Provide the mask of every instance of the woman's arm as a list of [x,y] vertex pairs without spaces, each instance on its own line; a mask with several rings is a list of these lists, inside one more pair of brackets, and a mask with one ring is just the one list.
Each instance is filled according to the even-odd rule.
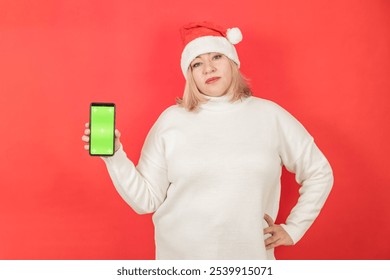
[[[123,199],[139,214],[151,213],[157,210],[165,198],[169,185],[166,168],[157,163],[157,161],[164,162],[162,158],[163,151],[156,132],[156,124],[149,133],[147,140],[145,142],[139,163],[137,167],[134,166],[133,161],[129,160],[120,142],[120,132],[115,129],[115,155],[108,157],[102,157],[106,165],[111,178],[116,189]],[[84,134],[81,139],[85,142],[84,150],[89,150],[89,139],[90,133],[89,124],[86,122]],[[148,154],[153,154],[154,156],[148,158]]]
[[281,225],[288,233],[291,237],[295,244],[304,234],[312,224],[319,214],[332,188],[334,179],[332,170],[328,161],[313,141],[311,141],[305,148],[299,158],[292,162],[285,163],[286,168],[291,172],[295,173],[296,180],[301,186],[299,190],[300,195],[297,203],[293,208],[290,214],[286,219],[286,223]]
[[106,164],[109,173],[115,187],[123,199],[139,214],[154,213],[164,200],[166,196],[166,192],[169,186],[166,169],[157,165],[145,155],[141,156],[138,166],[136,168],[132,161],[128,159],[126,154],[121,146],[114,156],[102,158]]
[[279,142],[279,152],[282,163],[287,170],[295,174],[295,179],[300,186],[299,191],[300,196],[296,204],[287,218],[285,224],[280,224],[293,240],[294,244],[299,241],[312,224],[319,214],[330,192],[333,185],[333,173],[330,164],[324,155],[316,145],[313,138],[307,131],[299,121],[295,119],[292,115],[280,107],[277,111]]

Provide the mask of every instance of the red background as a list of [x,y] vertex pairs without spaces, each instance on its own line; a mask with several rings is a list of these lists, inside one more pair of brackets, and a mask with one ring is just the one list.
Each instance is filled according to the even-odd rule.
[[[280,259],[390,259],[389,224],[390,171],[387,163],[389,154],[390,24],[390,4],[387,0],[359,1],[270,1],[266,0],[218,1],[147,0],[143,1],[111,0],[70,0],[58,1],[0,0],[0,88],[1,98],[0,123],[2,155],[0,166],[0,259],[154,259],[153,227],[150,215],[139,216],[128,207],[113,188],[102,160],[88,156],[81,141],[90,101],[111,101],[117,103],[117,125],[122,132],[122,141],[130,157],[136,162],[146,134],[160,113],[182,94],[184,83],[179,64],[182,47],[178,30],[181,25],[190,21],[211,20],[228,27],[239,26],[245,39],[237,46],[244,74],[250,78],[255,95],[277,102],[298,118],[313,135],[334,169],[335,183],[333,190],[317,221],[297,245],[277,249],[276,256]],[[292,174],[283,175],[282,205],[278,222],[283,221],[296,200],[298,187]]]

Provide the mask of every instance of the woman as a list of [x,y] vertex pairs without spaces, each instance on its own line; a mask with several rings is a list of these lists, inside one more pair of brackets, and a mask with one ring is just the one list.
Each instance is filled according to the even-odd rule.
[[[286,111],[272,102],[251,96],[251,92],[239,71],[240,62],[234,45],[242,39],[241,33],[237,28],[226,30],[211,23],[204,22],[190,24],[183,27],[182,36],[185,47],[182,54],[181,67],[187,81],[183,98],[178,100],[178,104],[165,110],[153,126],[146,139],[137,168],[127,157],[119,140],[120,132],[116,129],[116,153],[111,157],[104,158],[109,173],[116,188],[126,202],[138,213],[154,213],[156,259],[274,259],[274,248],[283,245],[293,245],[302,237],[319,213],[329,193],[333,183],[332,171],[328,162],[304,127]],[[299,201],[288,216],[285,224],[277,225],[273,222],[277,215],[280,196],[280,179],[283,165],[290,171],[295,173],[297,182],[301,184]],[[82,140],[89,142],[89,132],[88,125]]]

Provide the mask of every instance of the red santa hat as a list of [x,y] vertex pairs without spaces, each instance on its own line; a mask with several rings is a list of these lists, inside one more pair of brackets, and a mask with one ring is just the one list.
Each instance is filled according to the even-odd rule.
[[181,68],[185,78],[186,78],[187,71],[193,59],[202,54],[213,52],[217,52],[223,54],[235,62],[240,67],[240,62],[234,45],[238,43],[242,40],[242,34],[238,27],[227,29],[209,22],[200,22],[198,23],[191,23],[186,25],[181,28],[181,36],[183,41],[184,47],[181,58]]

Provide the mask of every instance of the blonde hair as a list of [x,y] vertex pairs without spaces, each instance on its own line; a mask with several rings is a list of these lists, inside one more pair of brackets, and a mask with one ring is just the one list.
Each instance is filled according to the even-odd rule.
[[[184,107],[188,111],[192,112],[197,110],[202,103],[208,102],[204,95],[200,92],[195,83],[192,73],[191,67],[189,67],[187,71],[187,78],[185,86],[184,93],[182,98],[177,98],[176,101],[179,106]],[[248,97],[252,95],[247,79],[242,75],[236,63],[229,59],[229,63],[231,67],[232,73],[232,81],[231,88],[233,93],[230,102],[234,102],[240,99]]]

